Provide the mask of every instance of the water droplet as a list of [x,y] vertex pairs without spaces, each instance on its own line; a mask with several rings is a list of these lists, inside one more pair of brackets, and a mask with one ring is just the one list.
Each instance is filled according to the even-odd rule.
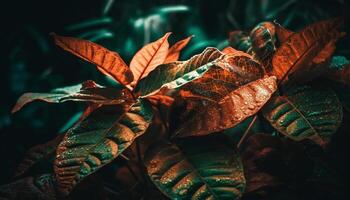
[[255,105],[251,104],[248,106],[248,109],[253,110],[255,109]]

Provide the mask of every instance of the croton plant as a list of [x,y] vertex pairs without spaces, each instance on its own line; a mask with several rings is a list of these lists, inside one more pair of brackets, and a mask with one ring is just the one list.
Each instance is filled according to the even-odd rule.
[[[84,102],[88,105],[80,118],[66,133],[45,144],[32,148],[23,162],[19,165],[16,176],[21,176],[37,162],[41,159],[53,158],[53,174],[47,176],[51,181],[55,198],[66,198],[82,180],[116,159],[123,159],[127,165],[134,162],[145,187],[156,187],[162,194],[171,199],[239,199],[245,194],[282,181],[265,173],[258,175],[251,175],[256,168],[252,158],[254,154],[265,154],[268,149],[264,148],[266,138],[273,137],[274,142],[281,142],[282,147],[307,141],[322,148],[326,148],[332,136],[342,124],[343,108],[349,109],[343,94],[336,89],[335,82],[350,86],[348,61],[344,56],[333,56],[337,40],[346,34],[339,30],[342,24],[342,19],[336,18],[312,24],[297,32],[293,32],[274,22],[262,22],[248,33],[241,31],[230,32],[229,46],[221,50],[210,47],[186,61],[178,61],[181,50],[190,42],[191,36],[176,43],[169,48],[168,38],[172,33],[167,33],[161,38],[141,48],[127,65],[118,54],[99,45],[85,40],[52,34],[55,43],[64,50],[96,66],[99,71],[115,80],[120,87],[102,86],[90,80],[77,85],[54,89],[47,93],[27,93],[20,97],[12,112],[17,112],[26,104],[36,100],[52,103],[62,103],[68,101]],[[253,133],[258,125],[260,134]],[[127,167],[135,174],[133,167]],[[124,173],[119,176],[128,176]]]

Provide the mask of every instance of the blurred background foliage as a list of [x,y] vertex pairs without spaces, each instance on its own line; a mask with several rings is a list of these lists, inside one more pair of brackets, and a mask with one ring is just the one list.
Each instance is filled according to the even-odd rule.
[[[73,1],[63,0],[42,1],[38,0],[18,0],[16,1],[3,1],[1,8],[1,64],[1,83],[2,87],[0,117],[0,151],[1,159],[0,184],[8,182],[15,168],[25,152],[32,146],[53,139],[59,132],[64,132],[79,115],[83,107],[76,104],[49,105],[44,103],[35,103],[13,116],[9,115],[11,108],[22,93],[30,91],[37,92],[44,92],[54,88],[78,83],[90,79],[94,80],[101,84],[110,85],[115,84],[100,73],[92,66],[62,51],[55,47],[49,35],[52,31],[62,35],[77,37],[93,41],[119,53],[128,62],[139,48],[169,31],[174,32],[169,42],[174,42],[190,35],[196,35],[183,52],[181,59],[186,59],[210,46],[221,48],[227,46],[228,32],[235,30],[241,30],[248,31],[261,21],[274,20],[295,31],[308,24],[319,20],[337,16],[345,16],[347,28],[350,4],[344,0],[208,0],[103,0],[96,1],[78,0]],[[349,36],[338,43],[337,54],[349,56]],[[47,168],[48,163],[43,163],[35,169],[40,170]]]

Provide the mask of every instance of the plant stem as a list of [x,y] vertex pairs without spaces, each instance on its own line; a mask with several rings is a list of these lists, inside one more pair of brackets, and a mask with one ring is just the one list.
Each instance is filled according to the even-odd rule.
[[237,149],[239,149],[247,136],[249,135],[250,130],[253,126],[257,118],[257,116],[256,114],[250,123],[248,127],[245,131],[238,144],[237,145]]

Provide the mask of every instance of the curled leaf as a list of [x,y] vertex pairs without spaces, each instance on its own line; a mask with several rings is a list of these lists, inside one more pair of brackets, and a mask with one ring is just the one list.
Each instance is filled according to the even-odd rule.
[[275,26],[273,23],[269,22],[264,22],[260,23],[251,31],[250,36],[252,43],[252,49],[254,53],[255,56],[260,60],[266,60],[275,51]]
[[133,74],[123,60],[118,53],[109,50],[99,45],[89,41],[76,38],[60,36],[55,34],[52,34],[54,38],[56,45],[60,46],[63,49],[77,56],[82,59],[87,61],[98,66],[96,68],[106,75],[110,76],[121,84],[126,85],[133,81]]
[[342,107],[335,93],[328,87],[317,88],[317,87],[304,86],[299,88],[289,90],[285,95],[273,97],[266,105],[263,110],[264,117],[271,123],[271,125],[281,133],[294,140],[298,140],[310,139],[321,145],[323,145],[330,140],[331,135],[337,130],[342,120]]
[[250,55],[240,51],[235,51],[237,52],[224,55],[215,61],[214,65],[204,74],[199,78],[188,83],[182,87],[180,95],[184,98],[188,98],[193,97],[200,98],[212,101],[216,101],[222,98],[235,89],[243,85],[256,80],[263,77],[264,72],[262,66],[258,63],[252,59]]
[[196,199],[238,199],[241,197],[245,187],[245,181],[242,164],[238,154],[226,140],[210,137],[208,138],[192,138],[178,144],[163,141],[154,145],[146,152],[145,163],[149,175],[151,179],[158,188],[171,199],[181,199],[185,200]]
[[260,109],[271,97],[271,96],[277,89],[276,77],[272,76],[271,77],[263,78],[249,83],[231,92],[217,102],[208,105],[197,112],[194,116],[189,119],[175,132],[175,136],[181,137],[192,136],[201,136],[233,127],[241,122],[245,119],[257,113]]
[[126,89],[119,90],[114,88],[110,88],[101,86],[90,80],[81,84],[59,88],[54,89],[49,93],[26,93],[21,96],[12,110],[12,113],[14,113],[21,109],[24,105],[37,100],[44,101],[50,103],[62,103],[67,101],[71,101],[88,102],[100,104],[120,104],[126,101],[131,99],[130,92]]
[[235,49],[251,54],[252,53],[251,42],[251,38],[247,34],[242,31],[231,31],[229,35],[229,45]]
[[[161,65],[151,72],[148,77],[140,81],[139,85],[135,89],[135,91],[141,93],[141,95],[146,95],[159,89],[164,85],[177,79],[182,77],[186,74],[197,70],[199,74],[202,74],[206,64],[215,60],[221,56],[222,54],[218,49],[214,48],[206,48],[202,53],[194,56],[190,59],[186,61],[182,62],[175,62]],[[202,67],[203,70],[198,68]]]
[[183,48],[186,47],[186,46],[194,36],[193,35],[177,42],[172,46],[169,49],[168,53],[164,62],[164,63],[168,63],[176,61],[179,59],[180,53]]
[[59,145],[57,149],[57,154],[54,165],[54,170],[56,175],[59,191],[64,195],[68,195],[72,188],[84,178],[110,162],[124,151],[128,147],[132,144],[134,140],[146,131],[153,117],[151,107],[147,101],[140,101],[125,110],[120,106],[104,106],[94,111],[82,121],[68,131],[63,140]]
[[158,39],[158,40],[148,44],[141,48],[134,56],[130,63],[130,70],[131,70],[134,77],[134,79],[132,83],[131,82],[131,86],[136,86],[139,81],[144,78],[159,65],[164,63],[169,51],[169,47],[168,38],[169,37],[171,33],[166,33],[162,38]]

